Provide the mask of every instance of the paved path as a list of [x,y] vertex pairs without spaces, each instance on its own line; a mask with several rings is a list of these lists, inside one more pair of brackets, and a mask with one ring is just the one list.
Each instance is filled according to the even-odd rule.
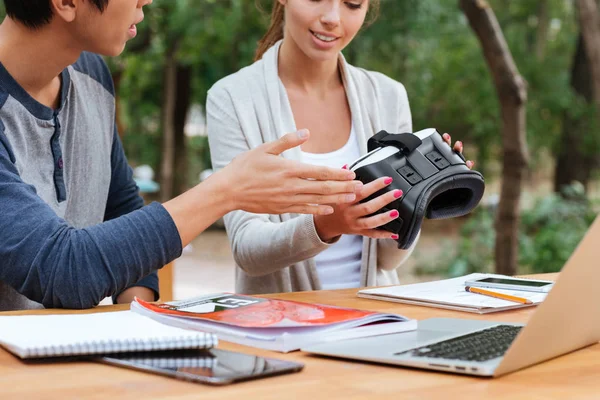
[[[207,293],[212,293],[224,291],[234,291],[234,263],[229,244],[225,231],[216,229],[206,231],[193,241],[191,251],[185,253],[175,262],[174,295],[176,299],[183,299]],[[445,227],[437,226],[428,226],[425,230],[426,234],[422,235],[415,251],[419,254],[420,259],[429,258],[435,258],[441,249],[439,244],[441,238],[451,236],[451,232]],[[398,271],[402,283],[410,283],[434,279],[432,277],[424,277],[414,276],[415,257],[413,256]]]

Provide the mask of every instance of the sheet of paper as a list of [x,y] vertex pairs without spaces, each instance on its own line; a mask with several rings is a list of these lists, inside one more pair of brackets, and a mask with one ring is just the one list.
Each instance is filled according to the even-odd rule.
[[[500,308],[513,306],[519,303],[468,292],[465,291],[465,281],[472,280],[497,275],[489,274],[476,273],[468,275],[450,279],[414,284],[372,289],[364,289],[358,293],[422,301],[456,305],[477,308]],[[513,290],[488,289],[495,292],[508,294],[529,299],[534,303],[541,303],[545,298],[547,293],[529,292]]]

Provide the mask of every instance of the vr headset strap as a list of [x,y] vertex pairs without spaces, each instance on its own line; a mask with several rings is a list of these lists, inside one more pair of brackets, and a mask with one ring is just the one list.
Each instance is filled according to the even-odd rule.
[[368,140],[368,151],[370,152],[379,147],[392,146],[397,147],[404,155],[408,155],[422,144],[421,139],[412,133],[391,134],[384,130],[382,130]]

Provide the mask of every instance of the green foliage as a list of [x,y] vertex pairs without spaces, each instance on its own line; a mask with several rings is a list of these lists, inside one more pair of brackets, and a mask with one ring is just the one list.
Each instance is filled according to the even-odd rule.
[[[478,41],[472,32],[456,1],[424,0],[382,0],[380,18],[360,33],[345,51],[348,60],[359,66],[384,73],[404,83],[409,94],[415,129],[433,126],[450,133],[464,142],[467,153],[477,160],[478,168],[486,174],[499,153],[501,121],[496,93]],[[131,162],[157,164],[160,155],[159,126],[162,95],[162,69],[166,52],[174,51],[178,62],[193,67],[193,102],[204,104],[207,90],[219,79],[251,63],[257,42],[264,33],[268,24],[268,16],[260,13],[252,0],[156,0],[146,9],[146,21],[140,25],[139,37],[131,42],[123,55],[109,61],[113,71],[122,71],[124,75],[120,89],[123,121],[127,127],[125,146]],[[569,85],[570,67],[578,33],[573,2],[561,0],[546,0],[548,27],[545,37],[540,36],[541,17],[539,0],[522,0],[518,1],[490,0],[491,5],[498,19],[519,70],[528,83],[527,123],[528,141],[535,170],[541,149],[556,149],[565,114],[588,122],[593,129],[595,110],[573,93]],[[600,150],[600,134],[586,135],[586,146],[591,152]],[[545,49],[541,58],[533,54],[539,40]],[[269,10],[272,0],[261,0],[264,9]],[[142,40],[148,40],[150,44],[139,50]]]
[[[464,141],[466,154],[477,161],[477,168],[492,179],[494,171],[493,166],[500,156],[500,111],[494,86],[478,41],[458,6],[458,1],[424,0],[382,0],[380,17],[372,25],[363,29],[344,52],[348,60],[355,65],[384,73],[404,84],[409,96],[415,130],[434,126]],[[193,67],[192,102],[204,105],[208,89],[218,80],[251,63],[257,42],[268,27],[271,0],[258,1],[268,13],[261,15],[253,0],[156,0],[146,9],[146,21],[140,25],[138,38],[131,42],[122,56],[108,60],[114,72],[123,74],[119,87],[121,114],[125,126],[124,145],[132,164],[146,163],[158,167],[161,152],[160,131],[163,68],[166,54],[173,51],[178,62]],[[585,146],[591,153],[600,151],[600,130],[595,120],[595,109],[574,93],[570,86],[570,69],[578,32],[573,2],[561,0],[522,0],[518,1],[490,0],[519,71],[528,82],[527,131],[533,170],[539,168],[541,149],[558,150],[558,140],[563,129],[563,116],[568,115],[590,127]],[[537,42],[544,44],[542,56],[535,56]],[[549,23],[547,33],[543,36],[539,28],[545,20]],[[546,19],[540,12],[543,3],[548,5]]]
[[[161,133],[162,85],[165,57],[168,52],[173,52],[178,64],[192,66],[192,103],[205,104],[207,91],[216,81],[252,62],[256,43],[265,31],[267,22],[250,0],[216,0],[199,2],[190,0],[156,0],[146,8],[146,18],[140,29],[138,37],[127,45],[128,49],[121,56],[108,60],[114,73],[122,73],[122,78],[118,87],[122,120],[126,128],[124,135],[124,147],[132,164],[148,164],[158,171],[161,154]],[[188,140],[188,152],[190,185],[196,184],[198,175],[202,169],[210,167],[209,153],[203,143],[207,140],[193,138]],[[142,42],[149,39],[150,44],[144,46]]]
[[522,219],[522,236],[520,252],[520,263],[533,273],[555,272],[560,270],[587,230],[596,215],[591,204],[586,198],[582,186],[576,183],[563,189],[563,196],[552,194],[539,200],[534,207],[523,214]]
[[[378,21],[359,35],[345,52],[349,61],[366,68],[382,72],[403,83],[407,89],[413,115],[413,125],[415,129],[435,127],[465,141],[467,153],[477,161],[477,168],[487,175],[491,170],[491,163],[499,157],[501,141],[500,131],[501,125],[500,110],[495,89],[479,43],[456,1],[422,0],[416,1],[384,1],[381,7],[381,15]],[[563,127],[563,116],[567,113],[577,113],[582,117],[590,118],[590,106],[576,97],[569,84],[570,68],[577,38],[577,26],[572,3],[561,0],[547,0],[547,13],[548,29],[545,37],[540,31],[543,17],[540,13],[540,0],[505,1],[495,0],[490,2],[500,24],[518,69],[528,83],[527,122],[528,143],[531,153],[532,169],[539,168],[541,149],[555,150]],[[538,40],[544,45],[540,58],[533,55]],[[600,135],[595,134],[588,139],[594,143],[600,142]]]
[[[411,106],[414,128],[435,127],[464,142],[466,155],[477,161],[477,167],[489,180],[497,177],[497,165],[501,155],[500,110],[495,89],[479,43],[455,0],[381,0],[381,12],[377,21],[362,30],[344,52],[349,62],[364,68],[381,72],[403,83],[407,89]],[[139,27],[139,36],[129,43],[123,55],[107,60],[115,76],[121,76],[118,85],[125,149],[132,164],[151,164],[157,171],[161,153],[160,131],[163,71],[166,55],[173,54],[179,64],[192,66],[192,103],[205,104],[207,90],[218,80],[251,63],[257,42],[268,28],[271,0],[258,1],[268,13],[263,14],[256,8],[254,0],[157,0],[145,8],[146,19]],[[595,109],[570,88],[570,70],[577,40],[578,28],[573,1],[555,0],[488,0],[498,20],[519,71],[528,83],[527,132],[532,171],[541,168],[541,150],[558,151],[565,115],[582,124],[588,132],[583,145],[590,154],[600,153],[600,130]],[[206,160],[196,162],[195,158],[206,156],[194,152],[190,157],[192,169],[207,164]],[[541,12],[543,3],[547,5],[547,14]],[[198,176],[194,169],[190,176]]]
[[[596,216],[594,205],[586,198],[581,184],[575,183],[564,188],[562,195],[552,194],[537,200],[532,208],[522,211],[519,239],[519,273],[543,273],[560,271]],[[454,277],[474,272],[493,272],[495,235],[494,222],[494,211],[490,208],[479,207],[461,228],[458,243],[444,242],[443,257],[436,262],[418,265],[416,271],[420,274],[440,274]]]

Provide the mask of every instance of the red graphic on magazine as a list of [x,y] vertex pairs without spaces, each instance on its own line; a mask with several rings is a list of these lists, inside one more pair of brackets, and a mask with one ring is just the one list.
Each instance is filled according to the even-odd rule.
[[270,327],[312,326],[327,325],[358,319],[373,314],[373,312],[342,308],[331,306],[282,300],[267,299],[231,294],[226,294],[215,298],[192,300],[185,302],[178,302],[174,304],[153,304],[137,299],[138,303],[147,309],[159,313],[221,322],[230,325],[253,328]]

